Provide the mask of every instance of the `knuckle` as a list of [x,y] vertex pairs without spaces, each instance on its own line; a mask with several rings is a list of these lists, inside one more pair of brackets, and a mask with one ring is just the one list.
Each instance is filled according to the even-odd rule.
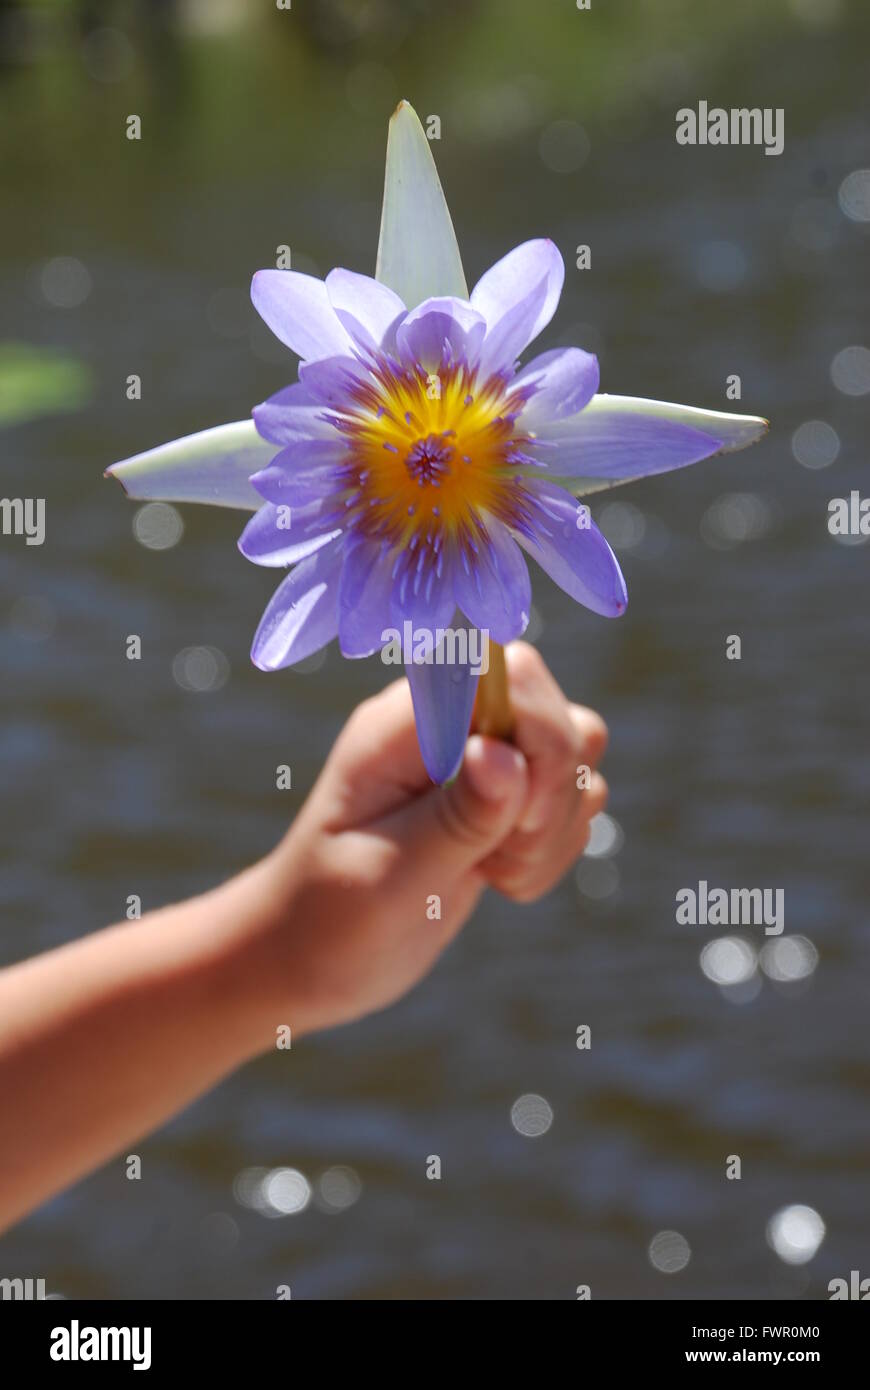
[[382,890],[399,868],[401,863],[401,851],[397,843],[386,837],[349,829],[332,842],[326,852],[325,877],[346,890],[356,893]]
[[492,886],[503,896],[512,901],[521,902],[524,900],[522,894],[524,885],[520,882],[510,877],[500,877],[492,882]]
[[490,885],[508,899],[523,904],[533,902],[547,890],[548,884],[544,882],[540,870],[533,872],[517,872],[515,868],[512,872],[503,872],[490,878]]
[[539,727],[538,742],[535,760],[547,784],[554,789],[561,785],[563,771],[566,779],[575,771],[578,755],[578,743],[570,721],[562,717],[560,711],[541,719]]
[[546,742],[546,759],[557,765],[561,763],[574,763],[577,756],[577,743],[571,721],[560,717],[562,713],[560,709],[556,717],[551,717],[546,724],[545,736]]
[[551,737],[551,755],[554,761],[565,764],[569,772],[573,770],[578,750],[577,742],[573,730],[568,722],[563,723],[559,722],[553,726]]
[[582,749],[596,760],[602,756],[609,744],[609,730],[603,718],[595,711],[583,706],[570,705],[571,718]]
[[533,881],[523,881],[509,894],[513,900],[521,904],[529,904],[540,898],[547,890],[547,885],[542,885]]

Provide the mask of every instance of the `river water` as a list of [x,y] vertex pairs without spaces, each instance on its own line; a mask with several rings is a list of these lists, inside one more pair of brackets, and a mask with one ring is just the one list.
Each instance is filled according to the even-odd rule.
[[[593,514],[619,550],[631,594],[627,616],[611,624],[582,611],[537,573],[532,636],[563,687],[607,717],[612,823],[598,825],[599,853],[533,908],[489,898],[428,981],[388,1013],[255,1062],[138,1147],[144,1176],[128,1182],[121,1158],[45,1207],[0,1240],[0,1274],[34,1275],[67,1297],[270,1298],[285,1284],[296,1298],[570,1298],[585,1284],[596,1298],[826,1297],[830,1278],[870,1272],[867,864],[867,545],[841,543],[827,532],[827,502],[861,488],[866,469],[867,361],[842,349],[868,344],[867,189],[847,176],[870,165],[866,79],[868,15],[857,5],[624,5],[620,16],[504,4],[373,8],[365,22],[339,3],[254,21],[244,5],[162,7],[164,29],[133,7],[131,27],[83,37],[70,15],[28,26],[19,7],[5,5],[0,124],[3,172],[2,339],[19,371],[1,438],[4,495],[46,498],[46,544],[0,538],[0,960],[13,961],[121,917],[131,893],[148,908],[200,890],[255,859],[279,838],[352,706],[385,679],[379,663],[343,662],[333,645],[320,665],[266,677],[248,662],[249,640],[274,580],[236,552],[240,514],[183,507],[180,543],[154,551],[133,537],[134,506],[100,473],[112,460],[210,424],[238,418],[294,376],[294,359],[267,335],[245,300],[249,275],[290,244],[297,269],[374,268],[386,119],[400,95],[443,121],[436,153],[470,279],[526,236],[552,235],[569,265],[563,302],[540,347],[576,342],[600,354],[603,390],[767,415],[771,436],[753,450],[593,499]],[[679,147],[673,113],[701,100],[785,109],[785,150]],[[676,894],[700,884],[784,891],[784,932],[677,923]],[[790,1265],[767,1240],[770,1218],[796,1203],[817,1212],[827,1231],[814,1260]],[[256,1173],[285,1168],[302,1175],[271,1184],[278,1207],[245,1204]],[[279,762],[293,766],[293,791],[273,788]],[[125,660],[127,635],[142,636],[143,660]],[[129,113],[142,116],[142,141],[124,138]],[[141,375],[142,400],[126,400],[128,374]],[[548,1132],[532,1138],[521,1130],[551,1112]],[[591,269],[574,269],[576,246],[591,247]]]

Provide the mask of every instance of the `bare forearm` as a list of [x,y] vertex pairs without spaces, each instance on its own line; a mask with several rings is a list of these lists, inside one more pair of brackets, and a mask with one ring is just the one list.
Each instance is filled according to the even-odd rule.
[[337,741],[317,784],[281,844],[259,864],[205,896],[90,937],[0,973],[0,1228],[150,1132],[245,1060],[276,1044],[276,1028],[288,1024],[298,1036],[347,1023],[387,1007],[420,981],[469,916],[487,881],[509,897],[532,902],[563,876],[587,843],[590,821],[606,804],[607,784],[595,771],[581,790],[576,779],[578,764],[594,770],[606,744],[606,728],[593,712],[568,704],[534,649],[517,644],[507,652],[516,722],[513,745],[475,736],[467,744],[460,774],[447,789],[432,786],[419,755],[408,682],[400,681],[360,707]]
[[249,940],[257,928],[251,917],[260,900],[256,869],[215,892],[150,915],[135,923],[112,927],[0,973],[0,1228],[148,1133],[268,1043],[247,978]]

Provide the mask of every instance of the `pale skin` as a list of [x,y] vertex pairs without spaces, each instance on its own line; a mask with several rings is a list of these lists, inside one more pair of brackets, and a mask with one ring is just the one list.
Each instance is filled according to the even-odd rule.
[[[516,717],[515,746],[472,735],[458,779],[445,789],[431,786],[419,755],[408,684],[402,680],[359,707],[347,722],[302,810],[280,844],[256,865],[200,897],[112,926],[0,972],[0,1229],[151,1132],[237,1067],[276,1046],[277,1028],[287,1024],[296,1040],[385,1008],[418,983],[462,927],[487,886],[518,902],[531,902],[549,890],[571,866],[587,844],[590,820],[606,804],[607,786],[595,769],[606,747],[607,729],[598,715],[567,700],[533,647],[516,642],[507,649],[510,694]],[[577,789],[579,765],[593,769],[589,787]],[[441,901],[441,920],[426,913],[433,894]]]

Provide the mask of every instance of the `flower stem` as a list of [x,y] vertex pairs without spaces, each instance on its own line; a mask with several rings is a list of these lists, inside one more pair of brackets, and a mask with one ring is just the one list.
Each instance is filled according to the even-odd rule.
[[487,671],[479,677],[473,723],[476,732],[492,737],[510,741],[514,730],[514,716],[510,705],[504,649],[500,644],[489,641],[489,663]]

